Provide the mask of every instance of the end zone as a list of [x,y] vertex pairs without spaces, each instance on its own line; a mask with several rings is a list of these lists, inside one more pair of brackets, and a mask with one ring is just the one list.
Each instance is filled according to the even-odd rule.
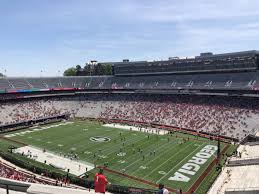
[[148,127],[147,128],[143,127],[137,127],[129,125],[123,125],[115,123],[110,123],[112,124],[105,124],[101,126],[106,127],[107,127],[120,129],[132,131],[135,131],[147,133],[159,135],[165,135],[169,133],[169,131],[161,129],[154,128]]
[[74,175],[79,176],[86,172],[86,167],[88,171],[94,169],[94,164],[89,163],[78,160],[72,160],[68,158],[65,158],[61,156],[51,152],[47,151],[43,151],[43,149],[31,146],[25,146],[15,149],[14,152],[17,153],[22,154],[36,161],[43,163],[46,161],[46,164],[54,167],[61,170],[65,171],[70,170],[69,172]]

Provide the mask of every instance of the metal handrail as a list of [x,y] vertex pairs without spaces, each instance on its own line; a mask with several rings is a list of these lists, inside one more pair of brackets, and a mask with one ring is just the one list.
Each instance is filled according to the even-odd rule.
[[[9,190],[18,191],[24,191],[28,189],[30,187],[27,185],[22,185],[11,183],[0,183],[0,188],[2,188],[6,189],[6,194],[9,194]],[[13,187],[15,187],[19,187],[16,189]],[[20,186],[20,189],[17,189],[19,188]]]

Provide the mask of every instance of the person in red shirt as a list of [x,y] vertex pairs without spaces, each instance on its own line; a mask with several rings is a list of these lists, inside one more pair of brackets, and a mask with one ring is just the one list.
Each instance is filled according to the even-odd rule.
[[101,193],[105,194],[106,188],[106,184],[107,186],[108,182],[106,178],[103,174],[103,169],[100,169],[99,173],[96,173],[95,177],[94,178],[95,192],[97,193]]

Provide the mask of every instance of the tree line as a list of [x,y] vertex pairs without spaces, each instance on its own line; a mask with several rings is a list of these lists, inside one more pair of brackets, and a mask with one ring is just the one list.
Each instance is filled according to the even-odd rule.
[[93,64],[86,64],[83,68],[79,65],[77,65],[74,67],[69,68],[64,71],[63,75],[66,76],[85,76],[102,75],[112,75],[113,73],[113,66],[110,64],[101,64],[99,63],[95,65]]

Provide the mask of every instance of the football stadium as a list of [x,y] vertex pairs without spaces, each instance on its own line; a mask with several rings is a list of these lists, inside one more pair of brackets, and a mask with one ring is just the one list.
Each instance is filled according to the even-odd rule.
[[[206,53],[191,59],[171,59],[166,61],[144,62],[127,61],[112,63],[113,75],[105,76],[87,76],[28,78],[5,77],[0,79],[1,99],[1,137],[1,174],[4,178],[2,183],[12,188],[28,189],[29,185],[21,185],[19,181],[57,185],[65,185],[72,189],[79,188],[93,188],[95,175],[101,168],[110,182],[106,189],[112,193],[156,193],[159,184],[163,183],[169,192],[196,193],[233,193],[253,191],[258,192],[256,188],[258,182],[254,179],[248,184],[241,181],[235,183],[234,173],[240,172],[245,178],[249,168],[257,166],[258,159],[256,153],[258,141],[259,118],[258,108],[258,84],[259,51],[246,51],[242,52],[219,54]],[[10,178],[19,182],[9,182]]]
[[194,0],[184,1],[169,0],[157,1],[151,0],[97,1],[45,0],[7,1],[1,0],[0,6],[0,194],[250,194],[259,194],[259,51],[258,47],[259,33],[259,0],[232,0]]

